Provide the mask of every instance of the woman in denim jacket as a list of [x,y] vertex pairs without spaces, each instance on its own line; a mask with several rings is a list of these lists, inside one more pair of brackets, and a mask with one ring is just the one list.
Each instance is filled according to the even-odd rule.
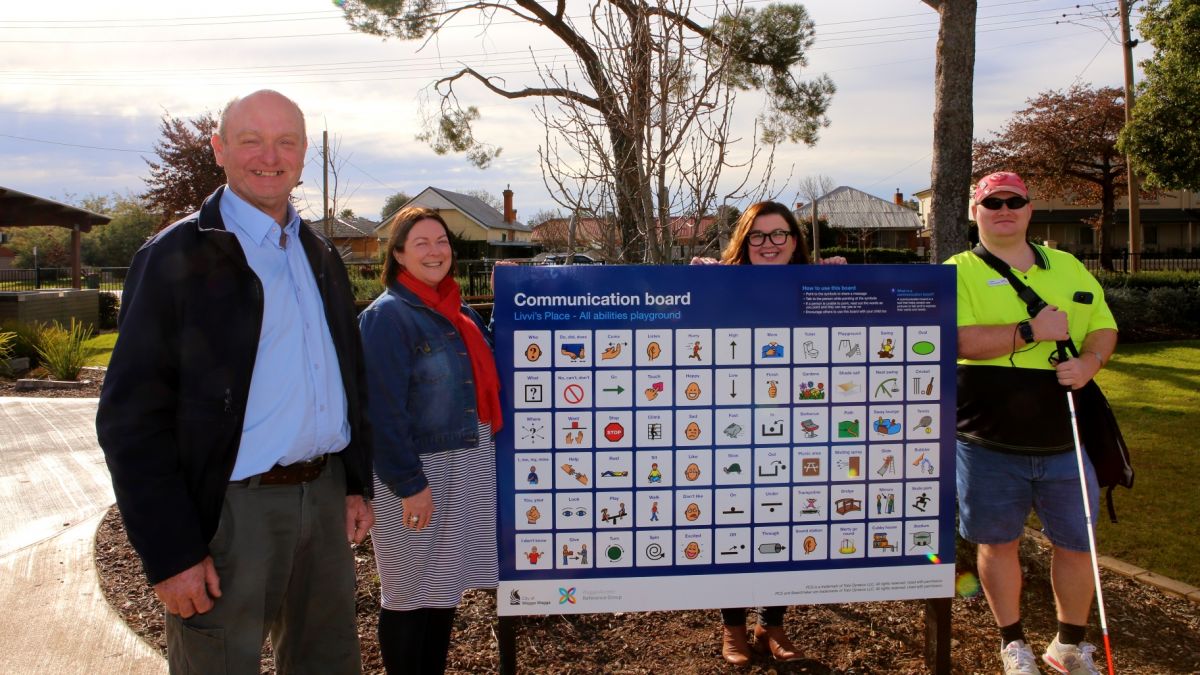
[[384,665],[389,673],[443,673],[455,610],[465,589],[496,587],[498,574],[495,535],[496,482],[492,434],[501,428],[499,384],[487,331],[477,314],[462,302],[459,288],[452,275],[455,264],[447,225],[435,210],[407,207],[393,216],[383,277],[385,291],[359,316],[369,383],[367,413],[375,440],[375,525],[371,533],[382,590],[379,638]]

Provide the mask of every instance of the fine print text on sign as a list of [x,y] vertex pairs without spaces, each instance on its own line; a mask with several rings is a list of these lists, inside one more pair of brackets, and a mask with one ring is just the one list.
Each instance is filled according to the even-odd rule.
[[955,286],[952,268],[913,266],[499,268],[496,275],[496,352],[507,424],[498,437],[500,615],[659,610],[943,597],[953,595]]

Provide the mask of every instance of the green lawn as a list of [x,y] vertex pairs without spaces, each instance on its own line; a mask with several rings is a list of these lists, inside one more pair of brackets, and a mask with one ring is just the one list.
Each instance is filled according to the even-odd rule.
[[94,336],[83,344],[89,353],[86,360],[86,365],[91,366],[107,366],[118,335],[115,331]]
[[1123,345],[1097,379],[1111,402],[1129,447],[1136,476],[1134,489],[1116,488],[1114,497],[1119,523],[1111,524],[1104,509],[1094,516],[1099,528],[1099,551],[1169,577],[1200,586],[1200,438],[1200,345],[1200,340],[1185,341]]

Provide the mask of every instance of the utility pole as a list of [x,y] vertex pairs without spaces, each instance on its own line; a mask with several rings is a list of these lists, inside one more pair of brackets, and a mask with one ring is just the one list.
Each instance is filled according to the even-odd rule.
[[332,238],[332,225],[329,204],[329,152],[328,131],[324,129],[323,134],[322,149],[323,171],[323,205],[324,233],[327,238]]
[[814,262],[820,262],[820,256],[819,229],[818,218],[817,199],[814,197],[810,197],[811,205],[811,212],[812,230],[813,234],[812,243],[811,257]]
[[[1129,214],[1128,219],[1128,251],[1127,272],[1134,273],[1140,271],[1141,237],[1139,194],[1140,184],[1133,167],[1129,153],[1125,155],[1127,173]],[[1120,14],[1121,37],[1124,62],[1124,79],[1125,123],[1128,127],[1132,120],[1132,111],[1135,101],[1132,50],[1138,42],[1131,40],[1130,21],[1130,0],[1118,0],[1118,10]]]

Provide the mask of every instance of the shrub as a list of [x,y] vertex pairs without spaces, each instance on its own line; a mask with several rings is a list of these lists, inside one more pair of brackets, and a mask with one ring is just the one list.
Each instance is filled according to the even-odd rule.
[[1118,287],[1106,289],[1105,294],[1106,301],[1114,316],[1123,342],[1138,342],[1195,337],[1200,331],[1200,289],[1190,288],[1156,288],[1150,289]]
[[1177,271],[1150,271],[1131,274],[1100,271],[1094,275],[1104,288],[1127,288],[1148,290],[1156,288],[1188,288],[1200,290],[1200,274],[1195,272]]
[[42,364],[48,371],[52,379],[61,380],[76,380],[86,361],[87,353],[84,343],[92,337],[92,327],[72,319],[70,327],[66,329],[56,322],[40,331],[38,351]]
[[0,331],[0,372],[9,373],[8,360],[11,356],[12,351],[16,340],[16,333]]
[[11,349],[9,358],[17,358],[24,357],[29,358],[31,367],[36,366],[40,361],[40,356],[38,352],[38,347],[40,343],[40,334],[43,327],[41,323],[25,323],[12,320],[0,324],[0,330],[14,334],[14,340]]
[[368,277],[358,274],[351,274],[350,279],[353,291],[354,297],[357,302],[369,302],[379,295],[383,290],[378,276]]
[[866,263],[879,264],[904,264],[925,262],[926,260],[915,252],[907,249],[872,248],[861,250],[856,247],[823,247],[820,252],[822,258],[827,258],[833,256],[844,256],[850,264]]
[[111,329],[116,328],[119,309],[119,298],[115,293],[109,292],[101,292],[99,295],[99,316],[98,320],[100,329]]

